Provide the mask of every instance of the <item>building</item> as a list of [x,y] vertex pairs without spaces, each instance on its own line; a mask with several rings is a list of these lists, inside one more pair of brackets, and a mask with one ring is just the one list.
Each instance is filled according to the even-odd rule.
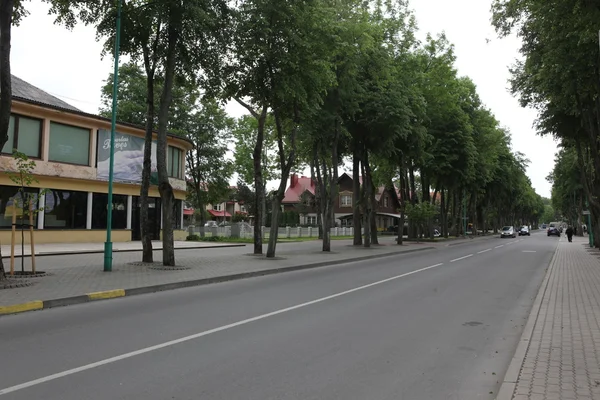
[[[282,203],[285,211],[297,211],[300,215],[300,222],[304,225],[317,225],[317,214],[314,206],[315,182],[309,177],[292,174],[290,178],[290,184],[286,191]],[[397,191],[381,186],[376,189],[376,221],[378,230],[385,230],[389,227],[397,225],[400,217],[398,211],[400,207]],[[344,173],[338,178],[338,195],[334,202],[334,218],[337,226],[346,227],[352,227],[353,207],[353,180],[351,175]]]
[[[111,123],[110,119],[84,112],[14,76],[12,80],[13,95],[8,140],[0,155],[0,169],[8,173],[0,174],[0,242],[9,243],[13,204],[19,195],[17,186],[7,174],[17,169],[11,150],[15,148],[35,162],[34,175],[37,181],[32,183],[26,191],[39,194],[44,189],[44,195],[40,196],[35,224],[37,243],[82,242],[104,242],[106,233],[106,218],[109,207],[107,203]],[[113,242],[140,240],[140,204],[139,200],[144,144],[144,127],[119,122],[116,126],[112,215]],[[175,228],[181,229],[183,217],[183,202],[186,198],[185,169],[185,155],[192,147],[192,143],[185,138],[169,134],[167,156],[168,170],[175,197]],[[157,187],[156,150],[154,142],[149,215],[152,226],[152,239],[159,239],[161,227],[161,204]],[[177,238],[186,234],[182,231],[175,234]]]

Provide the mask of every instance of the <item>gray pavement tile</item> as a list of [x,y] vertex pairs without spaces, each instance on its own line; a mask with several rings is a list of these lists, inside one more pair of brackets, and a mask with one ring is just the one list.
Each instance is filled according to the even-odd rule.
[[600,259],[592,252],[587,251],[585,246],[587,239],[575,237],[572,243],[562,240],[559,244],[554,261],[549,271],[549,279],[526,355],[521,370],[514,394],[513,400],[541,400],[600,399]]

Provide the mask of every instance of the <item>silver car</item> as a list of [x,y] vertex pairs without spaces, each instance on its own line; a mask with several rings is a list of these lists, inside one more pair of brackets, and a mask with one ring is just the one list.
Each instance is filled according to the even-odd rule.
[[501,238],[509,237],[516,238],[516,234],[515,230],[513,226],[504,226],[501,231]]

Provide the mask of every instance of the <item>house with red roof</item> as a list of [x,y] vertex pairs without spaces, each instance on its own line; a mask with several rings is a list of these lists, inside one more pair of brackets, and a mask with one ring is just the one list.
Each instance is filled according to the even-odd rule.
[[[285,193],[282,203],[285,211],[296,211],[300,213],[300,220],[302,225],[317,225],[317,214],[314,206],[316,183],[309,177],[292,174],[290,178],[290,184]],[[382,186],[376,188],[376,218],[378,230],[385,230],[390,226],[397,225],[400,217],[398,210],[400,206],[398,193],[396,188],[389,188]],[[351,174],[343,173],[338,179],[338,194],[334,203],[334,217],[336,226],[345,227],[351,227],[353,214],[353,180]]]

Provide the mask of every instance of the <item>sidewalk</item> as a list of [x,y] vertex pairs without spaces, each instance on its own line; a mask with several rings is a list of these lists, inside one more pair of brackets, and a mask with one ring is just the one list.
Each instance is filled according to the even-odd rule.
[[533,306],[531,314],[512,362],[508,370],[500,391],[497,400],[545,400],[600,399],[600,251],[589,249],[587,237],[574,237],[572,243],[568,243],[566,237],[562,237]]
[[[34,249],[37,256],[76,254],[84,254],[103,253],[104,249],[104,243],[54,243],[52,244],[36,244]],[[205,248],[227,247],[244,246],[244,244],[211,242],[176,241],[174,243],[176,249]],[[142,247],[141,241],[136,241],[132,242],[113,242],[113,252],[118,252],[141,251]],[[10,258],[11,252],[11,245],[2,245],[0,247],[2,254],[2,258]],[[162,241],[152,241],[153,250],[162,250]],[[30,243],[25,243],[24,249],[23,253],[27,256],[31,255]],[[21,256],[21,245],[20,243],[15,246],[15,257]]]
[[[371,248],[353,247],[350,240],[337,240],[332,243],[332,253],[321,252],[321,241],[315,241],[278,244],[277,258],[273,259],[251,255],[252,246],[205,249],[199,251],[192,249],[180,249],[176,251],[176,268],[165,268],[158,262],[148,265],[140,262],[141,256],[139,252],[113,253],[113,272],[103,272],[103,254],[90,254],[43,257],[36,261],[37,271],[46,271],[47,276],[27,279],[32,286],[0,290],[0,314],[4,314],[85,302],[92,300],[146,293],[276,273],[370,259],[436,248],[444,245],[435,243],[415,243],[399,246],[387,241]],[[160,261],[162,255],[160,251],[154,253],[155,261]],[[17,271],[21,268],[20,260],[14,260]],[[28,261],[24,270],[31,270]],[[22,277],[12,281],[22,281]]]

